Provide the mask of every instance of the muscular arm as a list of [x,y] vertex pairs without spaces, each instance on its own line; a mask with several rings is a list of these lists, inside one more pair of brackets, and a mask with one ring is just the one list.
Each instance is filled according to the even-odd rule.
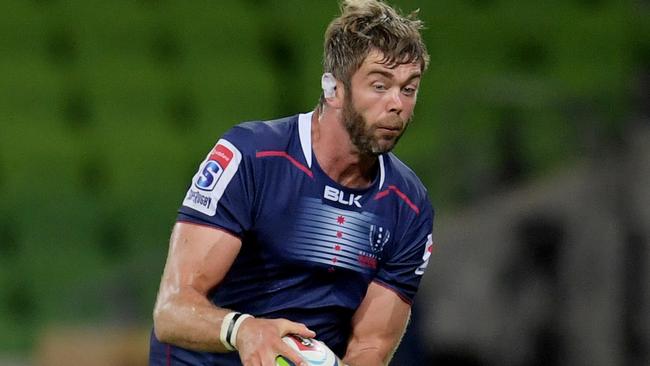
[[215,307],[207,298],[208,292],[222,280],[234,261],[241,247],[240,239],[224,231],[187,223],[177,223],[172,233],[168,255],[154,311],[154,325],[156,336],[160,341],[195,350],[225,352],[226,350],[219,340],[220,325],[223,317],[231,311]]
[[[154,322],[155,334],[159,341],[198,351],[227,352],[220,340],[219,335],[223,318],[231,311],[216,306],[209,301],[207,294],[220,283],[232,265],[242,245],[240,239],[224,231],[208,227],[185,223],[177,223],[171,236],[169,252],[154,311]],[[296,364],[303,365],[298,354],[281,340],[282,336],[292,333],[313,338],[314,333],[301,324],[284,319],[262,319],[250,318],[243,321],[235,342],[243,365],[275,365],[275,356],[282,354]]]
[[369,365],[387,365],[399,343],[407,324],[410,314],[411,307],[393,291],[373,281],[369,287],[365,297],[360,306],[355,313],[352,320],[352,335],[348,345],[348,349],[343,361],[350,366]]

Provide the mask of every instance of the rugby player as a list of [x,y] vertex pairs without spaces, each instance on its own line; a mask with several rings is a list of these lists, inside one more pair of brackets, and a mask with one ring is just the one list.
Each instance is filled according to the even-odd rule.
[[220,365],[273,366],[278,355],[283,355],[297,365],[304,364],[300,356],[281,340],[282,335],[295,334],[322,340],[349,366],[387,365],[403,334],[410,315],[411,305],[432,251],[433,212],[425,188],[413,172],[390,152],[404,133],[412,117],[423,72],[427,69],[428,54],[420,34],[422,26],[415,13],[405,17],[381,0],[347,0],[341,4],[341,15],[331,22],[325,34],[322,86],[323,93],[314,111],[271,121],[247,122],[234,127],[218,140],[197,171],[179,210],[154,311],[154,327],[151,338],[150,365]]

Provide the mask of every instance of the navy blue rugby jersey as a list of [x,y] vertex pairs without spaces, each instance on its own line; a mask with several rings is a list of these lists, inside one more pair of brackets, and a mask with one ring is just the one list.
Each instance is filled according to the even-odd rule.
[[[433,212],[424,187],[414,173],[391,153],[380,155],[376,178],[369,188],[351,189],[338,184],[322,171],[311,147],[311,112],[273,121],[244,123],[234,127],[219,140],[202,163],[192,181],[178,214],[178,221],[210,226],[227,231],[242,239],[241,251],[223,281],[209,296],[215,305],[264,318],[284,318],[305,324],[340,357],[344,355],[350,333],[350,320],[363,298],[371,280],[393,291],[408,304],[412,302],[432,251]],[[216,354],[196,352],[161,344],[152,336],[151,358],[164,365],[167,359],[180,363],[214,365],[241,365],[237,354]]]

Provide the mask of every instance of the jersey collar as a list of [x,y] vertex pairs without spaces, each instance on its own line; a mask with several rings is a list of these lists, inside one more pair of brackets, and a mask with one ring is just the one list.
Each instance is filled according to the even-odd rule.
[[[313,112],[299,114],[298,121],[299,127],[298,129],[300,142],[304,157],[308,167],[312,169],[312,156],[311,123]],[[384,155],[382,154],[378,156],[380,180],[378,189],[381,190],[383,186],[385,178],[385,170]]]

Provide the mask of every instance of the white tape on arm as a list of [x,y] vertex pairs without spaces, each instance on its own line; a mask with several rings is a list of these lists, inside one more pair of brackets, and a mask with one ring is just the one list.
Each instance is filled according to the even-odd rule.
[[253,316],[248,314],[242,314],[238,315],[234,320],[234,325],[232,329],[232,331],[228,338],[228,342],[236,349],[237,349],[236,342],[238,331],[243,321],[249,318],[253,318]]
[[237,315],[242,313],[235,312],[231,312],[226,315],[223,319],[221,324],[220,335],[220,340],[223,345],[226,349],[230,351],[234,351],[235,349],[228,341],[228,336],[229,330],[232,331],[232,327],[234,326],[233,322],[233,318]]

